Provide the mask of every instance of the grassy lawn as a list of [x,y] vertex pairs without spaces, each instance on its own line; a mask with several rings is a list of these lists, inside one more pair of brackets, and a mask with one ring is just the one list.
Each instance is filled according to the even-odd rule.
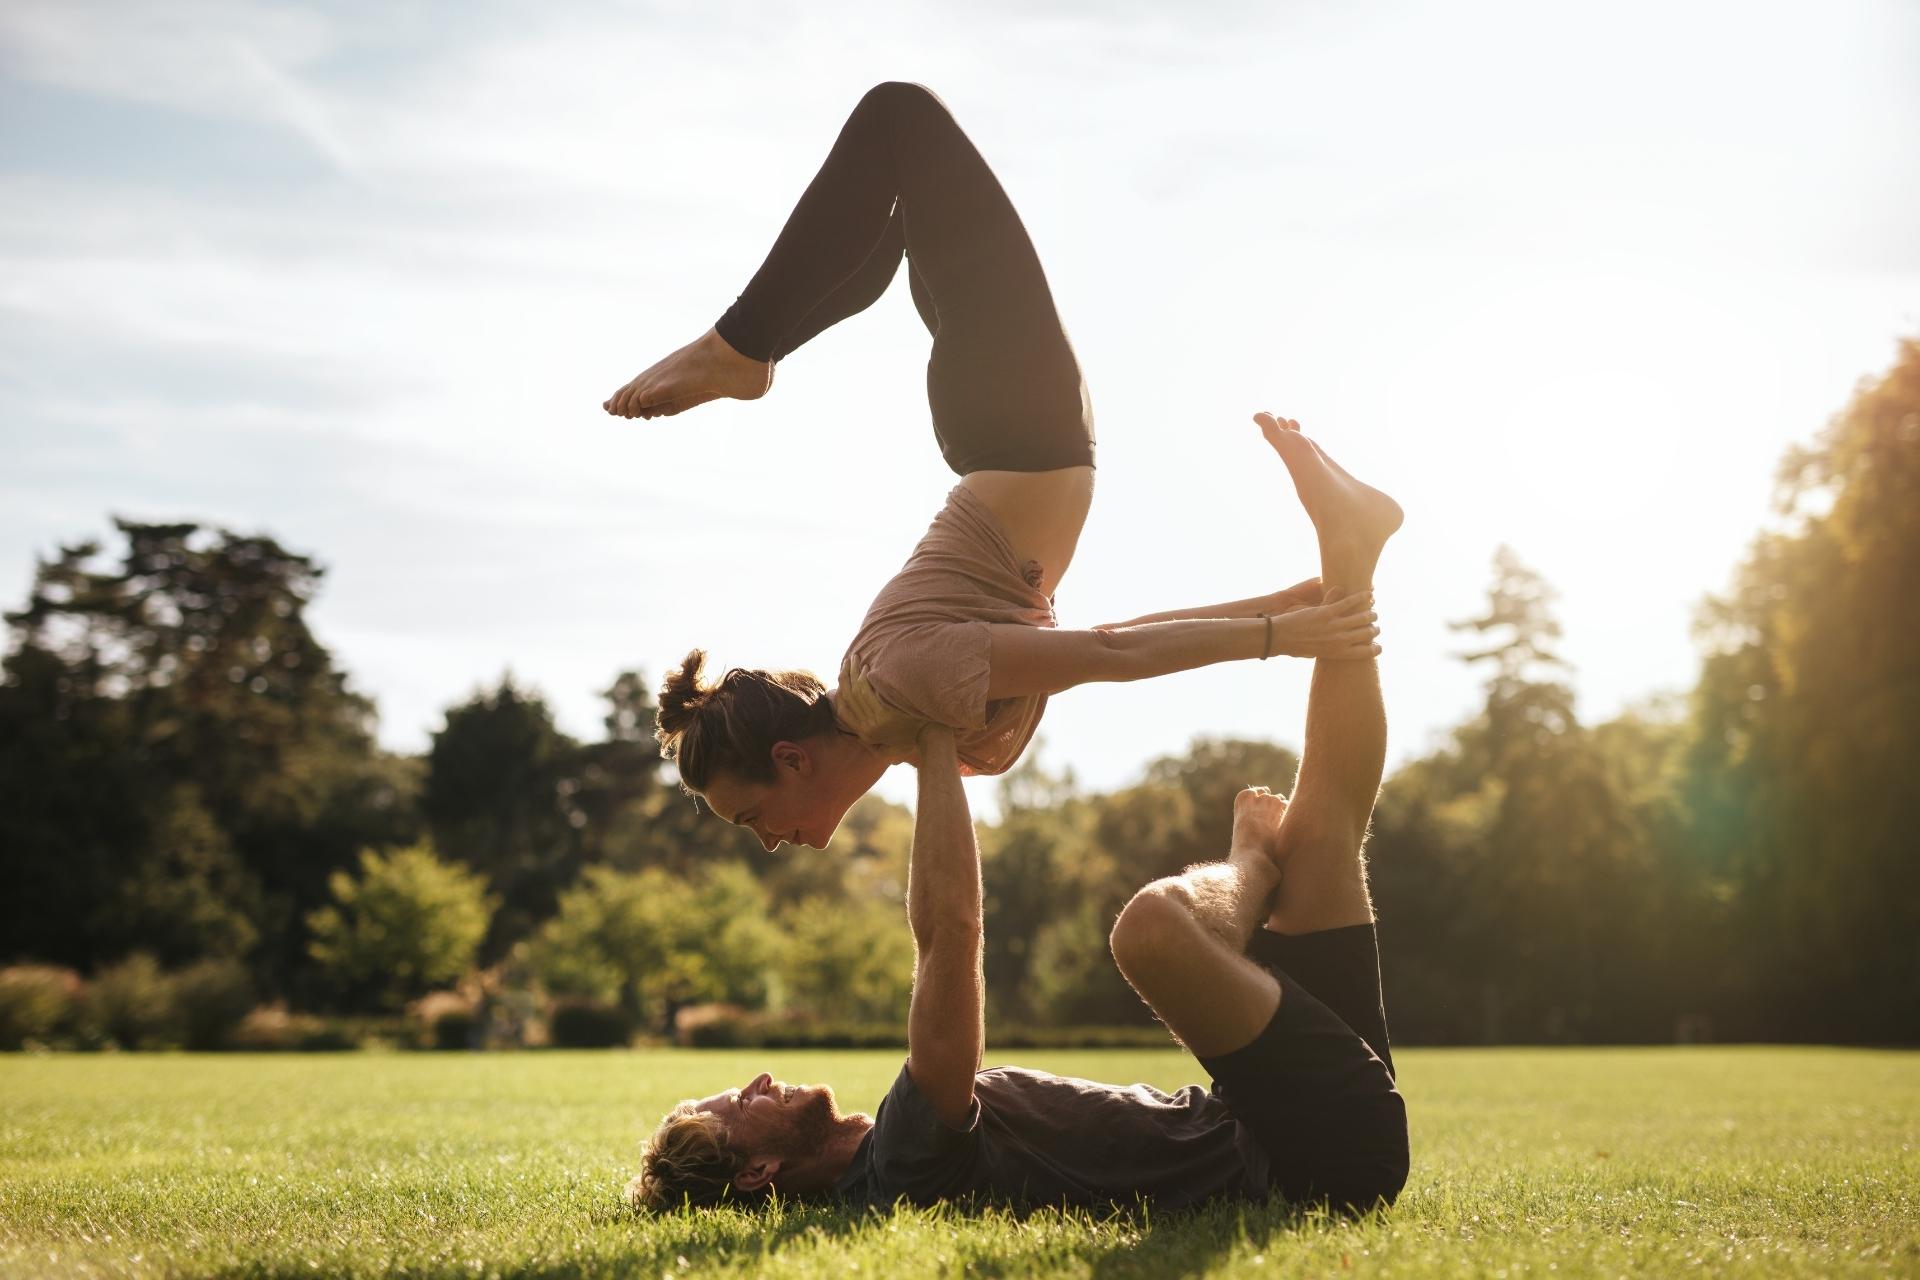
[[[1153,1220],[1047,1213],[1024,1219],[904,1211],[868,1218],[823,1208],[638,1218],[619,1202],[645,1132],[672,1101],[745,1080],[763,1064],[785,1079],[833,1081],[845,1107],[872,1108],[902,1060],[891,1052],[652,1052],[508,1055],[66,1056],[0,1058],[0,1272],[12,1275],[500,1275],[1035,1276],[1676,1274],[1696,1268],[1787,1275],[1920,1274],[1920,1055],[1827,1049],[1410,1050],[1398,1055],[1413,1122],[1414,1170],[1397,1210],[1377,1220],[1347,1224],[1266,1207],[1227,1207]],[[1189,1061],[1173,1052],[1021,1052],[1016,1060],[1066,1073],[1174,1087],[1193,1078]]]

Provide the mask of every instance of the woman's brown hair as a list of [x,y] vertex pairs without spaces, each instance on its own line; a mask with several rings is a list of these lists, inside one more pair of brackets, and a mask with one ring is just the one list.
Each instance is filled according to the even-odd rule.
[[700,678],[706,656],[704,650],[693,649],[680,667],[669,672],[660,690],[656,736],[667,758],[676,762],[684,788],[703,792],[718,774],[731,773],[748,782],[766,783],[774,777],[772,746],[779,741],[797,741],[836,730],[837,726],[824,684],[809,672],[730,668],[716,683],[704,684]]

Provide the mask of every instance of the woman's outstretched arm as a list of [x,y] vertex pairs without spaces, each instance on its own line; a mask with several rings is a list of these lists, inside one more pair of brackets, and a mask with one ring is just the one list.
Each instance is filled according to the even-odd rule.
[[1354,593],[1328,604],[1302,608],[1270,618],[1198,618],[1073,631],[1002,623],[989,626],[992,644],[988,699],[1058,693],[1085,683],[1134,681],[1228,661],[1282,654],[1313,658],[1358,659],[1378,655],[1376,618],[1370,593]]
[[1096,630],[1110,630],[1152,623],[1198,619],[1258,618],[1263,613],[1278,615],[1298,608],[1323,604],[1323,592],[1320,579],[1316,576],[1281,591],[1220,604],[1154,613],[1116,623],[1102,624]]

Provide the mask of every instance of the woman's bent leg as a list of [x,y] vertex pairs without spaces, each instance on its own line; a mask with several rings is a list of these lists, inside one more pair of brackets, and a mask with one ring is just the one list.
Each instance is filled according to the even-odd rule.
[[[812,310],[774,348],[769,358],[777,362],[829,327],[869,307],[886,291],[898,268],[906,247],[903,215],[897,205],[881,237],[858,268]],[[937,330],[937,321],[931,309],[931,300],[909,263],[910,282],[915,303],[930,334]]]
[[[998,180],[940,100],[922,86],[890,81],[870,91],[855,109],[759,271],[714,328],[727,343],[754,360],[771,360],[872,301],[892,275],[884,248],[891,221],[897,218],[916,286],[915,304],[938,318],[928,378],[930,404],[943,455],[962,476],[976,470],[1044,471],[1092,464],[1093,432],[1085,386],[1033,246]],[[887,271],[875,290],[877,249]]]

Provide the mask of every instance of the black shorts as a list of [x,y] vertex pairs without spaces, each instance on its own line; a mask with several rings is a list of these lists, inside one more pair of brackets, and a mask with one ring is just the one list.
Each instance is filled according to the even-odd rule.
[[1283,989],[1279,1008],[1265,1029],[1243,1049],[1201,1061],[1213,1077],[1213,1087],[1270,1156],[1270,1188],[1287,1200],[1361,1210],[1395,1200],[1406,1180],[1409,1164],[1406,1110],[1395,1082],[1381,996],[1376,927],[1366,924],[1302,935],[1285,935],[1259,930],[1246,954],[1274,974]]

